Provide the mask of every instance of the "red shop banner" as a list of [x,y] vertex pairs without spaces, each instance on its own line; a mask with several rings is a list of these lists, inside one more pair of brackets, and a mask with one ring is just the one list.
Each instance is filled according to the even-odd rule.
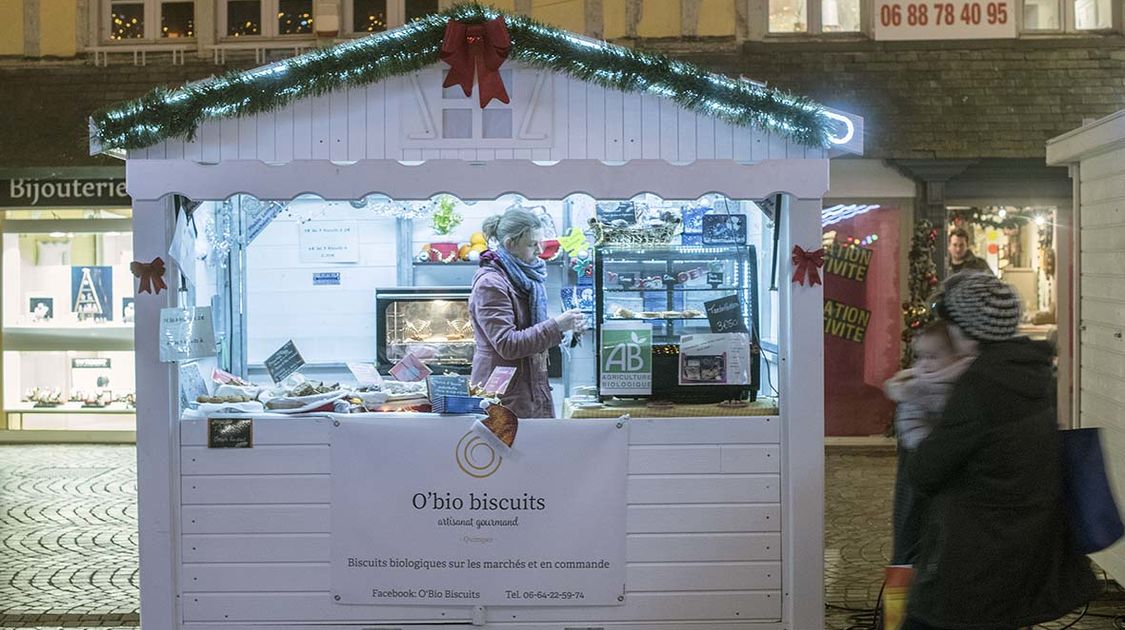
[[883,434],[893,417],[894,405],[883,396],[882,384],[897,371],[901,348],[900,313],[900,220],[898,208],[877,208],[825,227],[824,301],[825,363],[825,430],[827,436],[850,436]]

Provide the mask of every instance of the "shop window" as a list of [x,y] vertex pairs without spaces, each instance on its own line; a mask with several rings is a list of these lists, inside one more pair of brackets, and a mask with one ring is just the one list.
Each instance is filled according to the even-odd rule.
[[313,0],[222,0],[223,4],[219,13],[220,19],[218,31],[227,37],[237,37],[258,36],[271,37],[312,36],[314,27],[313,8]]
[[189,0],[111,0],[105,4],[104,40],[124,42],[179,38],[190,38],[195,36],[195,24],[194,3]]

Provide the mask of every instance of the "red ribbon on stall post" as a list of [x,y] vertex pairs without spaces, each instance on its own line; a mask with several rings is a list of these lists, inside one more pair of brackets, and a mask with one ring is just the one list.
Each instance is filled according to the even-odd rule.
[[465,95],[470,97],[475,74],[479,89],[480,104],[483,109],[493,98],[505,103],[511,102],[498,69],[506,60],[511,48],[510,36],[503,15],[483,23],[472,24],[451,20],[447,22],[439,57],[451,67],[442,85],[446,88],[459,84]]
[[824,265],[825,250],[823,248],[809,252],[795,244],[792,254],[792,261],[794,265],[794,272],[791,281],[805,286],[805,279],[807,274],[810,286],[822,284],[818,269]]
[[166,289],[167,285],[162,278],[165,272],[165,267],[163,259],[158,257],[149,263],[143,263],[139,261],[133,261],[130,265],[131,273],[140,280],[138,293],[153,293],[155,287],[155,293],[159,294],[162,289]]

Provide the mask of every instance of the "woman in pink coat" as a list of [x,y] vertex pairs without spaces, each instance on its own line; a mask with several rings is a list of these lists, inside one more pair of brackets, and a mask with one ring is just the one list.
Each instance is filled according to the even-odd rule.
[[511,209],[500,215],[491,216],[484,221],[482,229],[492,248],[482,253],[480,267],[474,278],[469,303],[470,314],[476,342],[471,377],[473,384],[484,384],[496,366],[514,366],[517,370],[500,402],[521,418],[554,418],[553,402],[547,375],[547,350],[561,342],[563,333],[570,330],[582,331],[583,317],[579,310],[569,310],[552,318],[547,316],[546,265],[538,256],[542,251],[542,230],[538,217],[522,209]]

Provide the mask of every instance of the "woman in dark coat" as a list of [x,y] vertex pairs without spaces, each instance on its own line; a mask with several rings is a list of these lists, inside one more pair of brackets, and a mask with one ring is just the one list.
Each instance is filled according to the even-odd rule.
[[955,384],[941,421],[918,447],[910,461],[909,476],[917,490],[932,497],[908,603],[906,630],[942,629],[1011,630],[1059,618],[1091,600],[1098,588],[1086,557],[1074,551],[1064,509],[1051,354],[1049,346],[1015,336],[1019,318],[1019,298],[1013,289],[990,274],[969,274],[948,286],[939,309],[961,351],[977,345],[978,357]]
[[563,332],[583,329],[583,316],[579,310],[570,310],[553,317],[547,317],[547,301],[545,287],[546,265],[538,256],[542,251],[542,229],[538,218],[526,210],[512,209],[502,214],[486,218],[481,229],[493,248],[482,253],[480,267],[475,275],[469,301],[470,316],[476,342],[471,377],[471,383],[483,385],[497,365],[515,367],[516,371],[500,401],[520,418],[554,418],[553,400],[547,374],[547,350],[561,343]]

